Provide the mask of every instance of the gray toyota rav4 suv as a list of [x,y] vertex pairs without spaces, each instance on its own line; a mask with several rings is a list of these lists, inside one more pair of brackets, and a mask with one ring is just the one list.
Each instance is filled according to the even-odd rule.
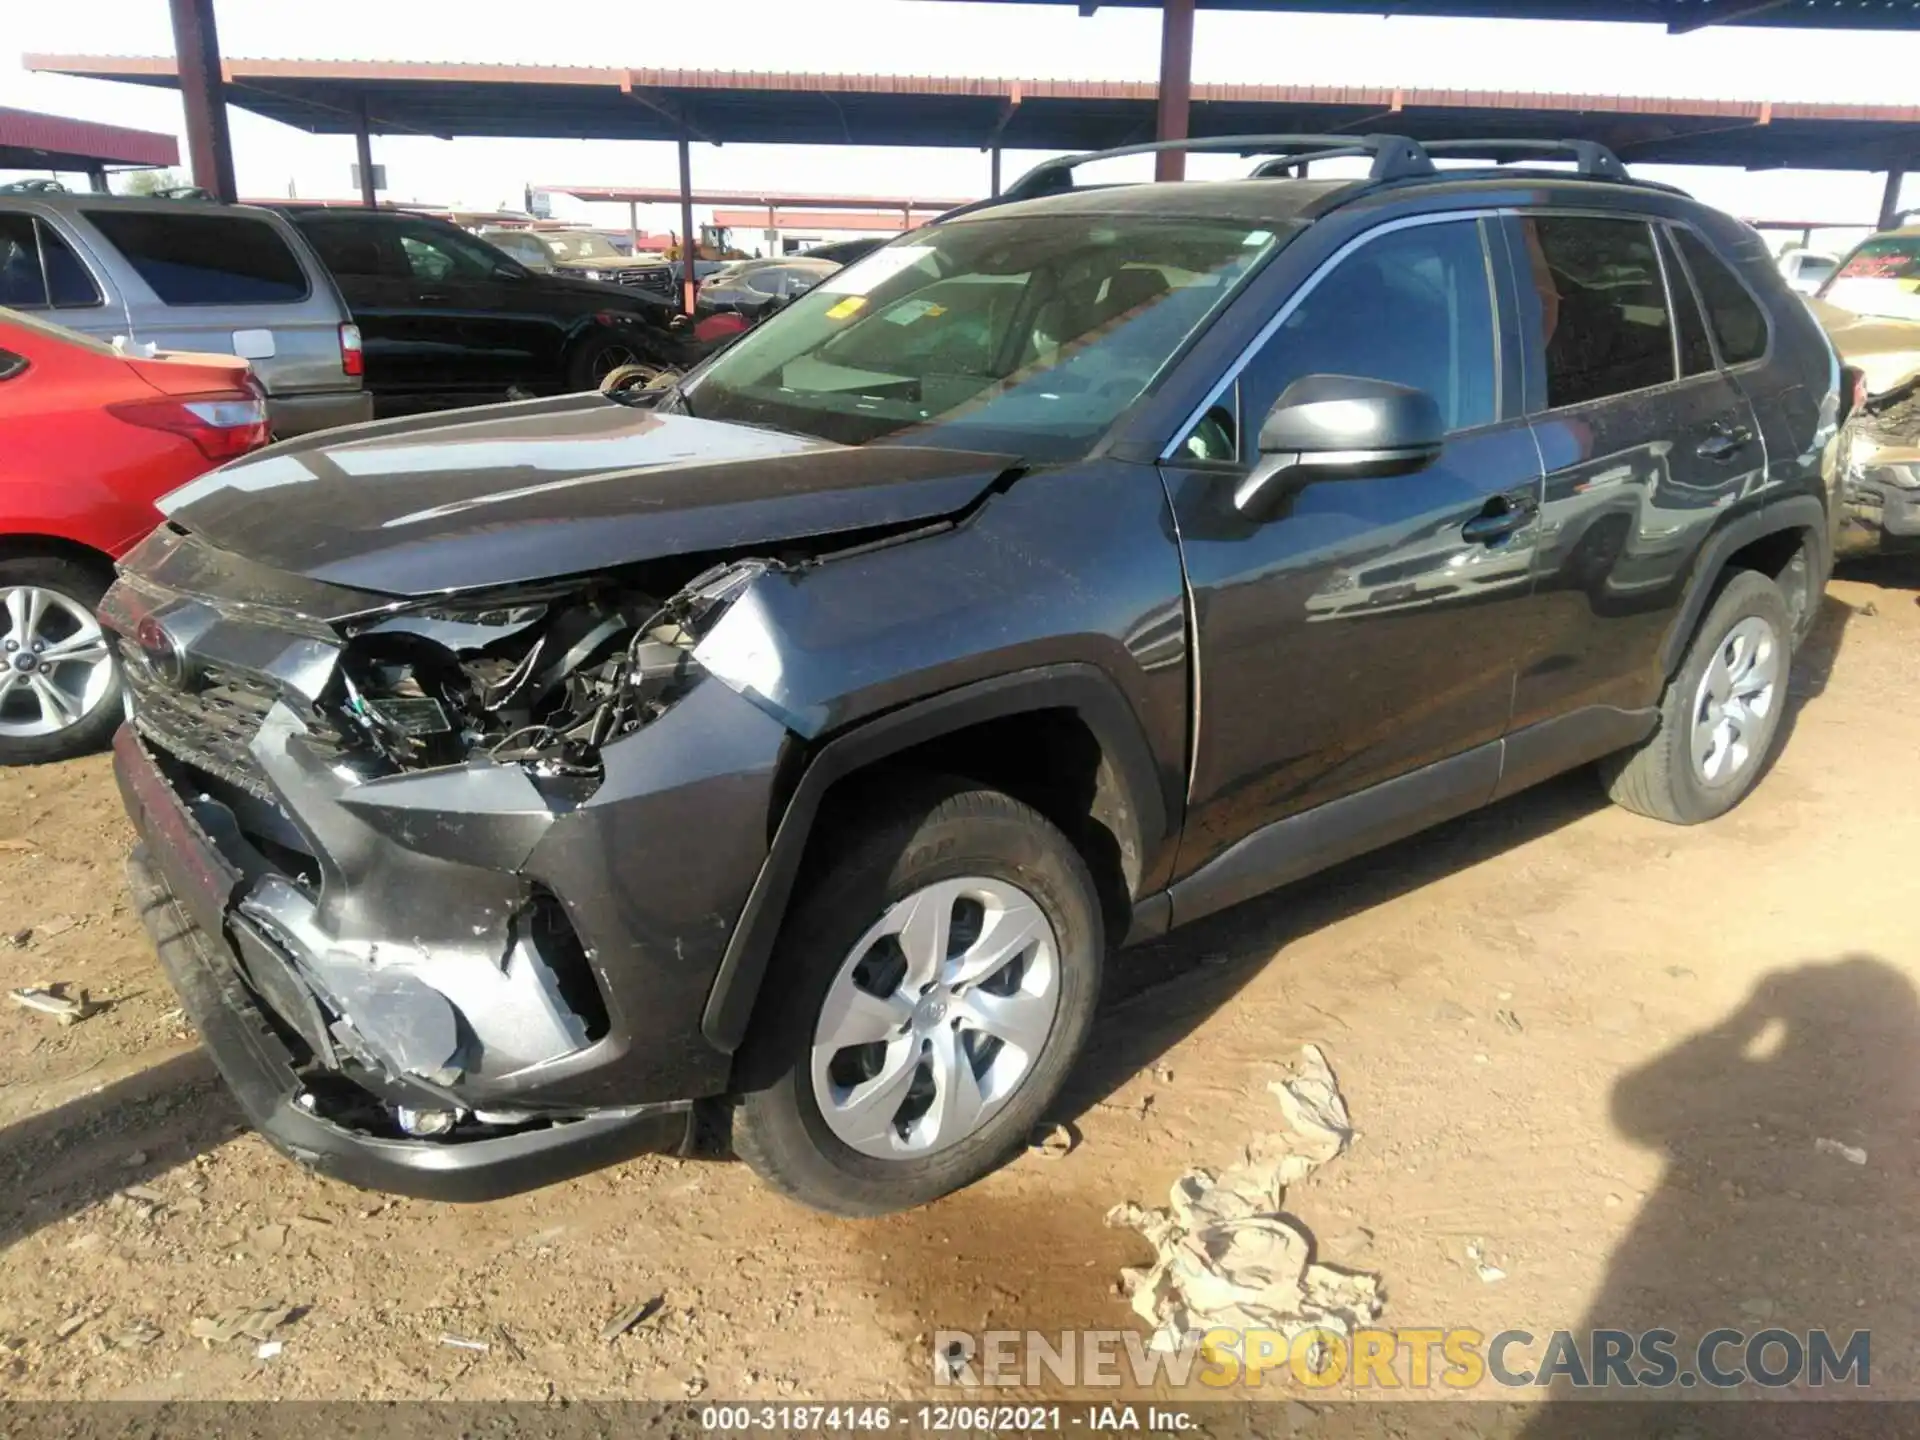
[[[1752,231],[1584,145],[1527,147],[1571,155],[1574,168],[1443,168],[1410,140],[1259,136],[1202,144],[1271,156],[1242,181],[1077,188],[1071,156],[850,266],[672,386],[526,402],[279,444],[178,491],[106,600],[135,701],[115,762],[141,841],[129,865],[139,907],[190,1016],[254,1123],[294,1158],[360,1184],[460,1199],[487,1196],[720,1135],[782,1192],[835,1213],[869,1214],[928,1201],[1001,1163],[1046,1112],[1088,1036],[1107,953],[1587,763],[1625,807],[1677,824],[1719,816],[1756,784],[1779,737],[1790,661],[1829,575],[1842,401],[1837,358]],[[1365,156],[1364,179],[1285,179],[1285,168],[1328,155]]]

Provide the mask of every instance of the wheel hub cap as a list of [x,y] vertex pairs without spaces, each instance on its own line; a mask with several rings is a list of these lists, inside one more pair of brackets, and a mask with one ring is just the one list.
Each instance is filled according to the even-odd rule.
[[1725,787],[1746,771],[1761,749],[1777,702],[1783,650],[1771,624],[1752,615],[1736,623],[1718,645],[1697,690],[1690,744],[1695,775],[1709,788]]
[[0,736],[23,738],[53,734],[80,722],[100,704],[113,684],[112,659],[104,633],[88,608],[60,592],[36,586],[17,586],[0,593],[0,653]]
[[949,1147],[975,1132],[1006,1104],[1033,1067],[1051,1031],[1059,1002],[1060,966],[1055,931],[1035,900],[1016,885],[985,877],[960,877],[924,887],[896,902],[853,946],[828,990],[814,1033],[810,1060],[814,1098],[835,1137],[863,1155],[912,1159]]

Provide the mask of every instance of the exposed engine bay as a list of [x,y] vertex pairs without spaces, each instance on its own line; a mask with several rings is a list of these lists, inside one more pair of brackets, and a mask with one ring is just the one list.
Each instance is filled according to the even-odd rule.
[[600,748],[658,718],[702,672],[692,652],[713,621],[773,564],[754,560],[711,566],[663,603],[610,580],[547,595],[532,593],[463,607],[408,609],[356,630],[342,654],[337,718],[347,734],[397,769],[413,770],[461,763],[481,755],[500,763],[519,763],[537,778],[591,782],[600,775]]

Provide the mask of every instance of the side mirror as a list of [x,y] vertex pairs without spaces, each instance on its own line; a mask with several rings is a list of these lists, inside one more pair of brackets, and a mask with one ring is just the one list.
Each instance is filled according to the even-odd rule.
[[492,274],[495,279],[507,281],[517,281],[525,278],[528,272],[525,268],[512,261],[495,263]]
[[1435,400],[1424,391],[1384,381],[1323,373],[1296,379],[1278,399],[1260,428],[1258,463],[1236,489],[1232,502],[1241,513],[1256,513],[1285,491],[1309,482],[1413,473],[1433,463],[1441,453],[1446,429]]

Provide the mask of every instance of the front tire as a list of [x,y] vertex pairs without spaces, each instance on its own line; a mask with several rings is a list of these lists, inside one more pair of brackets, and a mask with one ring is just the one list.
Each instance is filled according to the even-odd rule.
[[775,950],[770,977],[742,1058],[753,1082],[735,1118],[735,1150],[770,1186],[812,1208],[843,1216],[873,1216],[921,1205],[983,1177],[1015,1153],[1058,1093],[1085,1040],[1097,1001],[1104,950],[1100,905],[1086,863],[1063,834],[1033,809],[1002,793],[953,782],[933,783],[823,836],[817,849],[833,857],[806,876]]
[[1629,810],[1674,824],[1695,824],[1723,815],[1747,795],[1761,774],[1778,738],[1792,654],[1794,625],[1778,585],[1758,572],[1740,571],[1731,576],[1703,619],[1683,661],[1662,697],[1658,730],[1640,746],[1601,763],[1610,798]]
[[0,765],[34,764],[65,759],[104,748],[122,719],[124,704],[118,667],[95,614],[109,579],[100,571],[71,559],[41,554],[0,561]]

